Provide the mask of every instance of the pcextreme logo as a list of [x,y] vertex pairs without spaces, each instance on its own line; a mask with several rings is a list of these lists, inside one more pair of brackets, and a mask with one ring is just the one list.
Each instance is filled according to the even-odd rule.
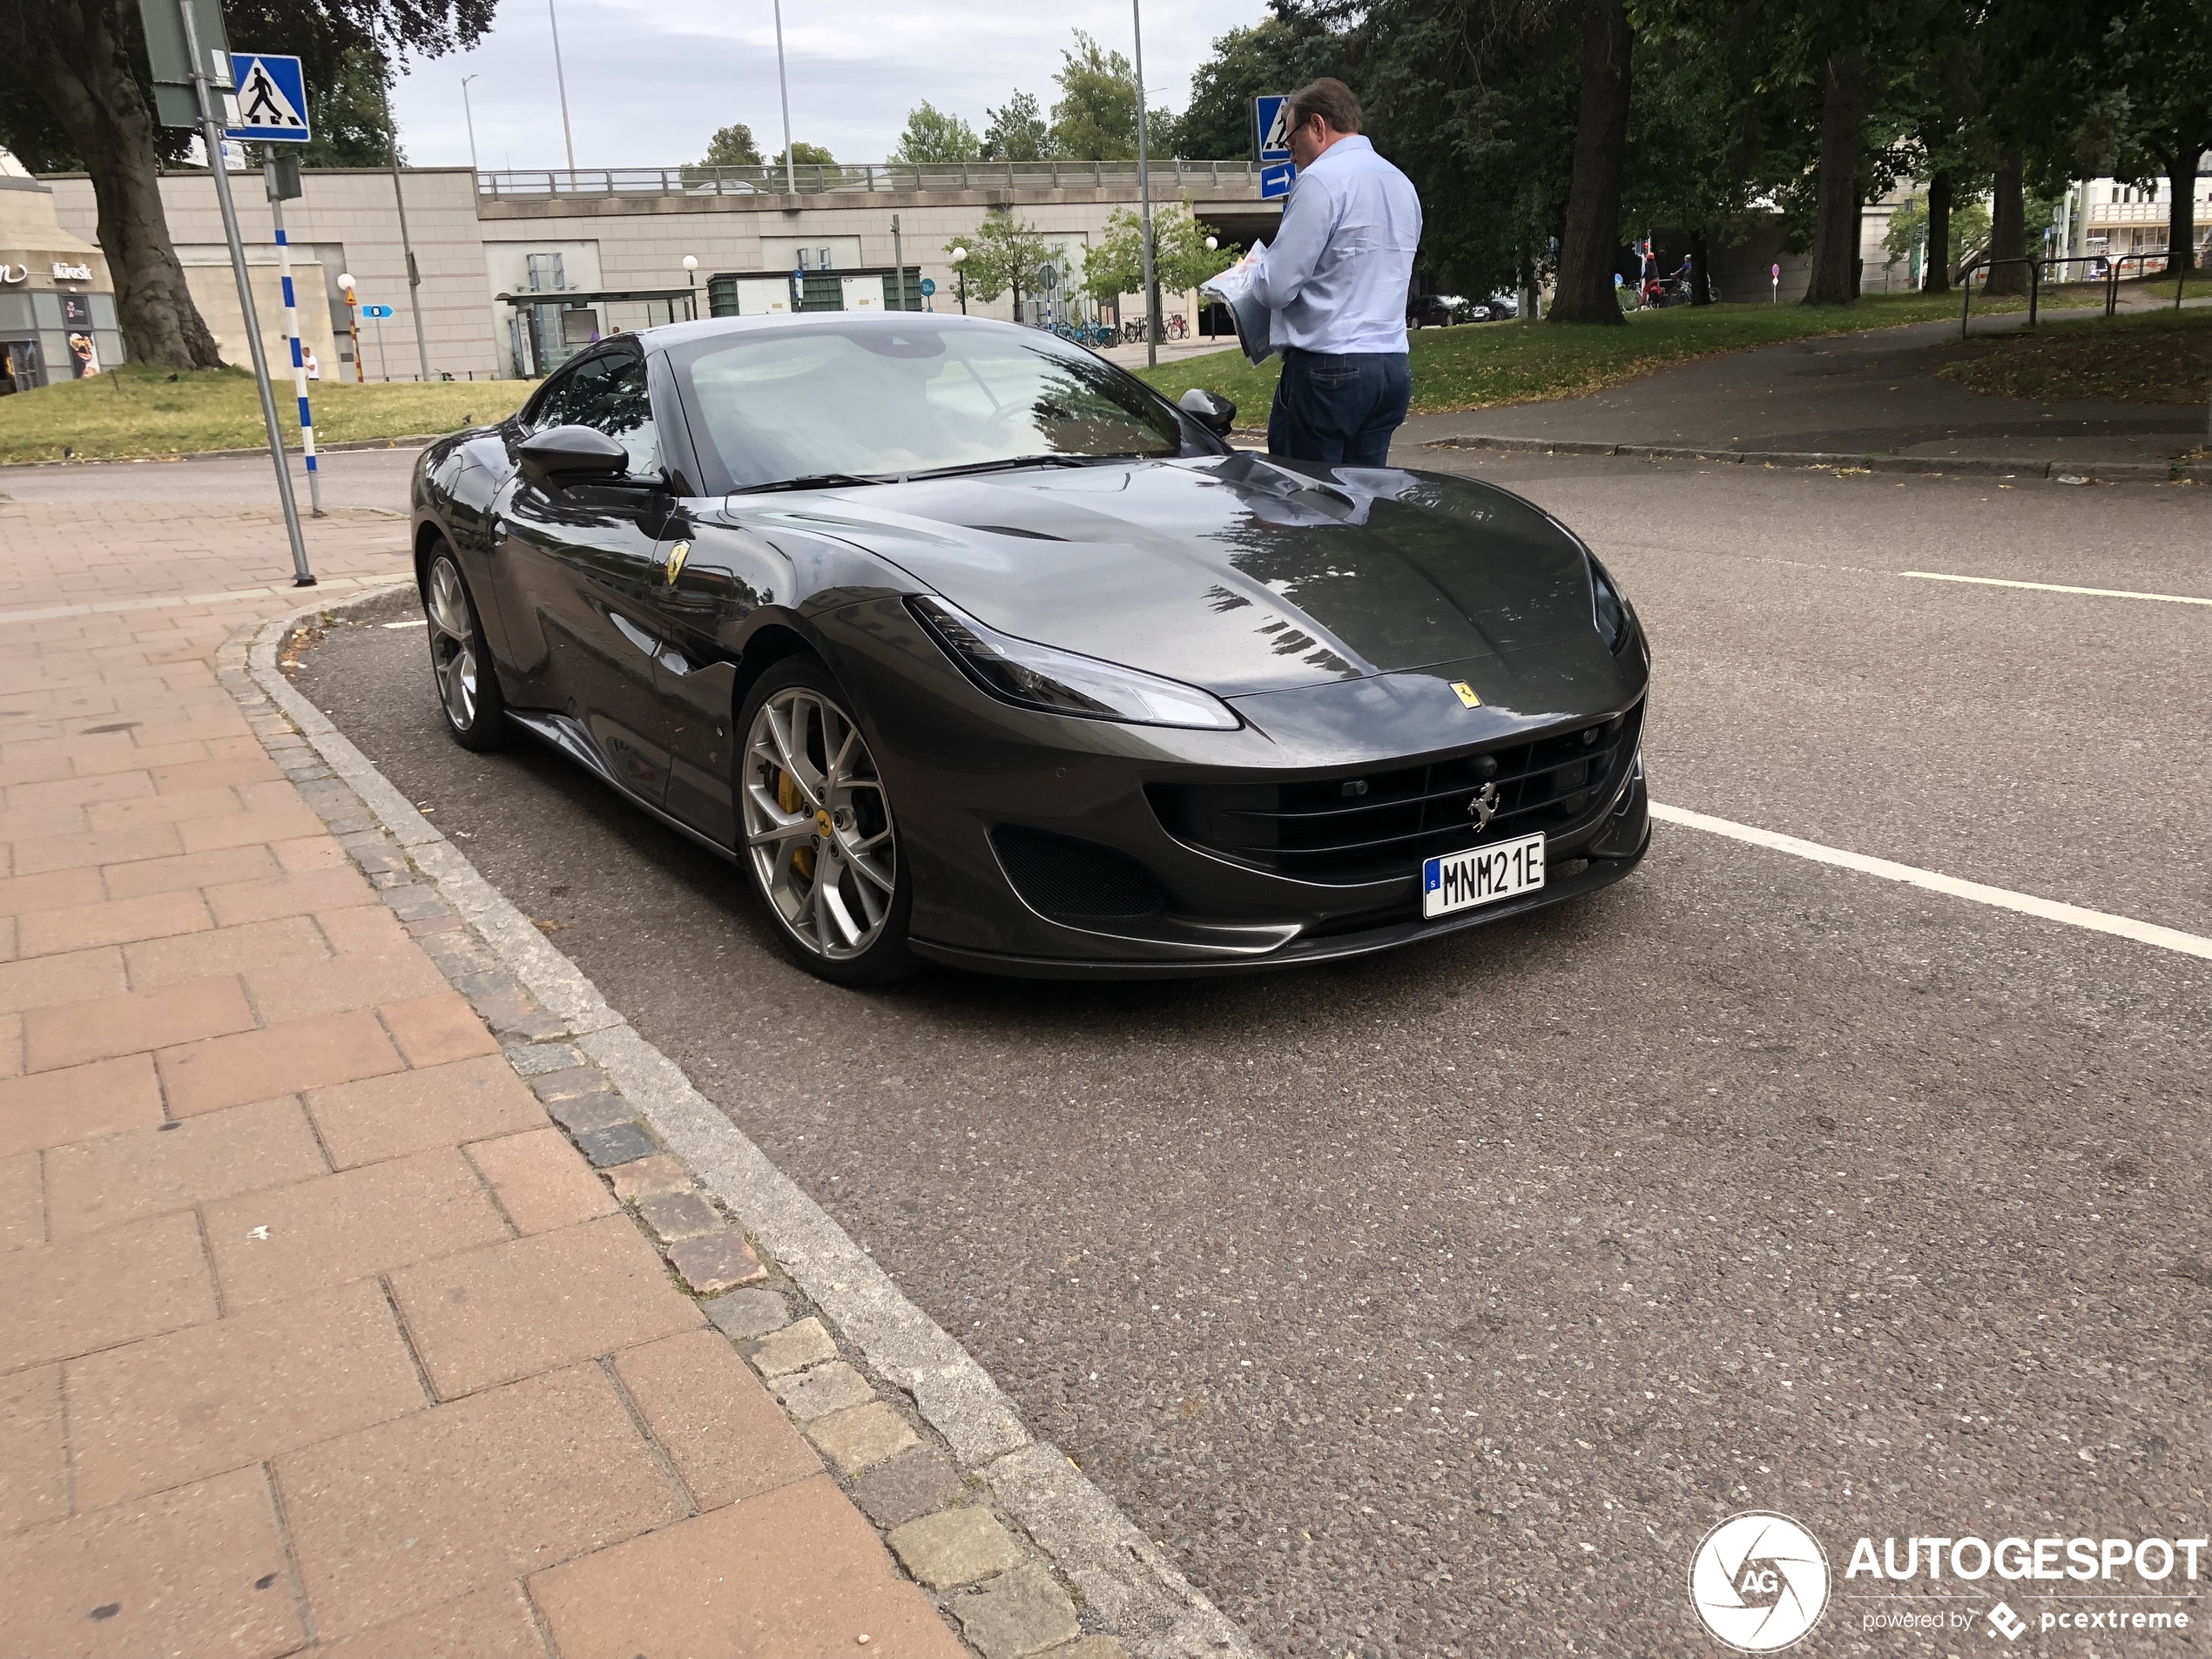
[[1771,1512],[1746,1512],[1724,1520],[1706,1535],[1693,1556],[1689,1574],[1689,1595],[1702,1622],[1714,1637],[1741,1652],[1766,1653],[1784,1649],[1803,1638],[1818,1621],[1829,1600],[1830,1568],[1824,1552],[1808,1530],[1792,1518]]

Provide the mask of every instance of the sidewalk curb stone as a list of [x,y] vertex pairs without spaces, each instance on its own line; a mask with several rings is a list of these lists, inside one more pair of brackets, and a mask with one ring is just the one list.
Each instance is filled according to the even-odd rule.
[[[843,1344],[825,1364],[762,1381],[779,1395],[813,1373],[851,1374],[828,1415],[799,1426],[827,1452],[850,1483],[914,1457],[941,1458],[904,1421],[916,1415],[966,1475],[952,1503],[985,1504],[1038,1550],[1074,1592],[1072,1603],[1033,1557],[986,1581],[934,1597],[953,1626],[964,1629],[980,1595],[995,1603],[1080,1607],[1078,1629],[1064,1631],[1057,1615],[1035,1627],[1049,1640],[1020,1651],[1177,1659],[1254,1654],[1250,1642],[1062,1452],[1031,1437],[1011,1401],[964,1349],[900,1291],[885,1271],[664,1056],[609,1006],[592,983],[279,671],[279,649],[303,621],[380,597],[411,579],[401,576],[335,604],[327,599],[238,632],[219,658],[219,675],[266,744],[286,750],[314,804],[365,870],[404,866],[378,898],[417,917],[407,928],[505,1039],[509,1064],[537,1089],[556,1120],[569,1103],[622,1114],[606,1127],[564,1127],[633,1212],[655,1193],[692,1192],[685,1169],[731,1217],[734,1229],[663,1244],[662,1253],[717,1326],[746,1354],[814,1312]],[[683,1254],[713,1258],[712,1296],[684,1271]],[[605,1082],[561,1074],[596,1070]],[[320,760],[296,752],[301,737]]]

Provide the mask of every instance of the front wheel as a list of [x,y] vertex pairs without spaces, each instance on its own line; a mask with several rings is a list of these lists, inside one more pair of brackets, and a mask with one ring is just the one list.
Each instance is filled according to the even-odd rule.
[[478,614],[450,549],[440,545],[422,577],[422,599],[428,624],[430,657],[437,691],[450,735],[464,747],[482,752],[502,745],[509,733],[504,699],[485,644]]
[[738,780],[747,864],[787,946],[812,973],[846,985],[880,984],[905,975],[917,965],[907,945],[912,878],[902,857],[888,789],[839,684],[819,658],[801,654],[779,663],[751,690],[738,723],[746,734]]

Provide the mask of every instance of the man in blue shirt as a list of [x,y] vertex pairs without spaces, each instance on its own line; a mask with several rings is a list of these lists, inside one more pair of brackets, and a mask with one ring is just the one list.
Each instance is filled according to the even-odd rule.
[[1417,193],[1406,175],[1379,156],[1363,135],[1359,103],[1343,82],[1324,78],[1291,95],[1286,125],[1298,173],[1275,243],[1259,256],[1252,292],[1271,311],[1271,341],[1283,354],[1283,367],[1269,421],[1269,453],[1280,457],[1360,466],[1385,466],[1392,435],[1406,415],[1410,393],[1405,313],[1423,218]]

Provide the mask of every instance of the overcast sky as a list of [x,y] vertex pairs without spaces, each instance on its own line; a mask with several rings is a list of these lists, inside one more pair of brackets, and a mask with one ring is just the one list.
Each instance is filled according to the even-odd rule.
[[[1130,53],[1130,14],[1114,5],[1079,14],[1012,0],[784,0],[784,25],[794,138],[826,145],[840,160],[880,161],[896,143],[908,110],[925,98],[982,128],[986,112],[1017,88],[1036,93],[1047,109],[1072,22],[1082,22],[1109,48]],[[773,21],[769,0],[706,4],[696,0],[556,0],[577,166],[663,165],[699,158],[712,132],[732,120],[749,124],[766,156],[781,150]],[[565,165],[546,0],[501,0],[494,25],[472,53],[412,64],[394,99],[403,145],[411,165],[467,165],[470,155],[459,83],[469,74],[479,164],[487,168]],[[1264,16],[1264,0],[1156,0],[1146,14],[1145,72],[1154,107],[1182,108],[1190,72],[1208,56],[1215,37]]]

